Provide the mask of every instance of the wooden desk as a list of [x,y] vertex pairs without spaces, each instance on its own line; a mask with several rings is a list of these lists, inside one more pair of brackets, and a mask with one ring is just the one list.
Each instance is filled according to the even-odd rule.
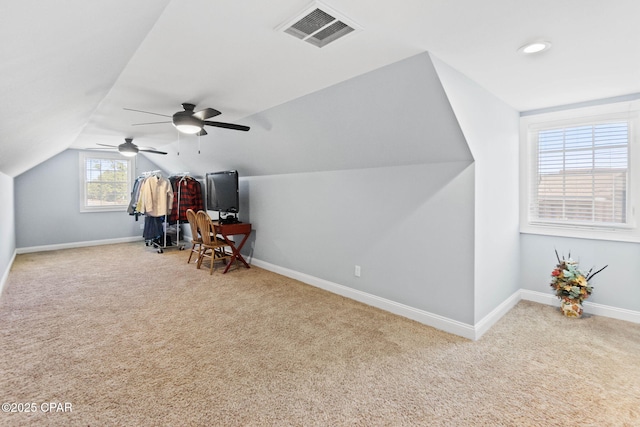
[[[231,262],[228,263],[223,273],[223,274],[228,271],[234,260],[239,260],[244,264],[246,268],[250,268],[249,265],[241,255],[240,251],[246,242],[252,230],[251,223],[244,223],[222,224],[218,221],[212,221],[215,229],[216,233],[222,235],[232,249],[233,255]],[[237,246],[229,237],[235,235],[243,235],[243,238]]]

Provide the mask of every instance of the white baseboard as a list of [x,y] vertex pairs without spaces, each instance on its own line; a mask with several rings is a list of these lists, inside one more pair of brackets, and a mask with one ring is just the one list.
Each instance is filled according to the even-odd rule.
[[0,280],[0,296],[1,296],[4,289],[5,284],[8,279],[8,276],[15,259],[17,253],[15,249],[13,253],[13,254],[1,279]]
[[520,291],[516,291],[509,297],[482,319],[474,325],[475,335],[474,339],[477,340],[485,333],[499,320],[518,303],[521,299]]
[[48,245],[19,248],[16,250],[18,254],[47,251],[63,249],[77,248],[81,247],[96,246],[110,244],[142,241],[142,236],[132,236],[128,237],[109,239],[78,242],[74,242],[59,244]]
[[[640,312],[621,308],[594,303],[586,300],[583,304],[584,312],[590,314],[622,320],[634,323],[640,323]],[[520,293],[521,299],[549,305],[559,306],[559,299],[554,295],[535,291],[521,290]]]
[[[477,340],[522,299],[548,305],[558,305],[558,298],[554,295],[535,291],[519,290],[513,294],[486,316],[474,325],[461,322],[361,291],[253,258],[251,264],[296,280],[395,314],[411,319],[428,326],[472,340]],[[140,241],[141,237],[127,237],[121,238],[31,247],[16,249],[9,264],[0,281],[0,295],[8,278],[8,274],[17,254],[120,243]],[[618,319],[635,323],[640,323],[640,312],[585,301],[584,306],[585,313]]]
[[[519,290],[514,293],[482,319],[474,325],[467,324],[364,292],[309,275],[253,258],[251,264],[296,280],[395,314],[411,319],[428,326],[472,340],[477,340],[518,303],[522,299],[549,305],[557,305],[558,301],[555,295],[525,290]],[[640,323],[640,312],[593,303],[586,301],[583,306],[586,313],[628,321],[635,323]]]
[[473,340],[477,339],[475,328],[471,325],[451,319],[380,297],[335,283],[299,272],[265,262],[254,258],[251,260],[251,264],[282,275],[328,291],[363,303],[413,320],[440,330]]

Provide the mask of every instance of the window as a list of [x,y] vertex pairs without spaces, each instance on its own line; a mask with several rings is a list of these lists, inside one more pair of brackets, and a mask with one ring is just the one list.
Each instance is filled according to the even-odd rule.
[[133,183],[135,167],[133,158],[126,158],[117,153],[103,153],[95,154],[84,152],[80,152],[80,212],[126,211],[130,201],[132,184]]
[[522,156],[521,169],[521,231],[566,236],[639,241],[636,226],[634,204],[637,200],[638,180],[634,179],[640,168],[634,148],[636,115],[626,103],[621,111],[598,114],[604,111],[602,107],[523,117],[521,123]]
[[626,225],[627,216],[628,150],[629,123],[624,120],[610,123],[601,123],[540,130],[534,133],[537,161],[535,165],[535,175],[530,200],[530,220],[535,221],[572,224]]

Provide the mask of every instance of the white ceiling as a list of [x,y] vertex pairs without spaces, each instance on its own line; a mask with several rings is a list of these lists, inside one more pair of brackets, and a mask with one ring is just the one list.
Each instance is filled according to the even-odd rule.
[[[2,2],[0,10],[0,171],[13,177],[67,148],[95,147],[96,143],[119,145],[125,137],[133,137],[135,143],[159,148],[178,139],[172,125],[131,126],[135,123],[157,121],[160,117],[124,110],[128,108],[170,115],[180,110],[184,101],[222,111],[215,120],[241,123],[245,117],[426,50],[463,73],[520,112],[623,95],[640,93],[640,31],[637,20],[640,15],[640,0],[409,0],[373,3],[369,0],[325,0],[326,4],[362,26],[363,30],[320,49],[274,29],[310,5],[311,0],[134,0],[65,0],[53,2],[23,0]],[[554,43],[550,51],[527,57],[516,52],[521,45],[537,38]]]

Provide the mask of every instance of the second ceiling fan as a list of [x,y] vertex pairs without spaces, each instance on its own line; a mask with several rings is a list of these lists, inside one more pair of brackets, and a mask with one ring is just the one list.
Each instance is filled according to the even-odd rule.
[[206,108],[195,112],[195,105],[190,103],[182,103],[184,111],[179,111],[172,115],[168,115],[145,111],[127,108],[123,108],[129,111],[133,111],[161,116],[171,118],[171,121],[140,123],[133,124],[134,126],[156,124],[171,123],[181,132],[189,134],[208,135],[203,126],[210,126],[242,131],[248,131],[250,127],[242,125],[207,120],[221,114],[221,112],[212,108]]

